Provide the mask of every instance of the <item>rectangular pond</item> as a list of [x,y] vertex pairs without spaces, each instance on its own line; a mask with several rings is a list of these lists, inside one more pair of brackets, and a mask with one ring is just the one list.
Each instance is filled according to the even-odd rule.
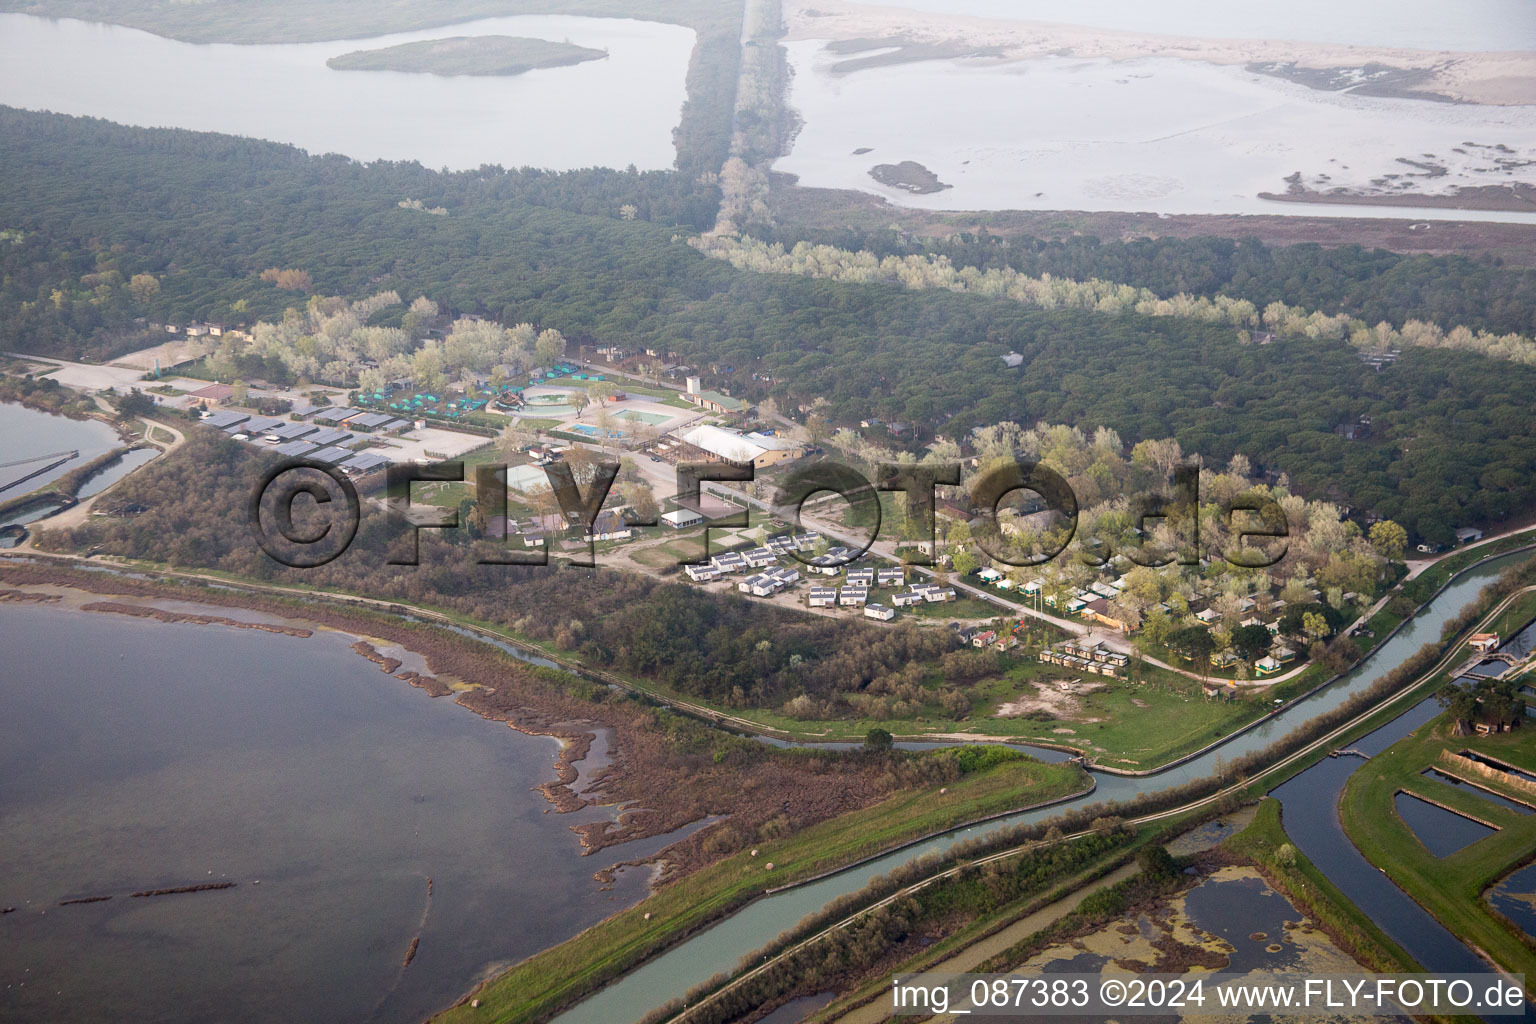
[[1464,750],[1459,753],[1472,760],[1507,774],[1522,781],[1530,783],[1536,783],[1536,775],[1524,769],[1493,757],[1470,750]]
[[1510,799],[1474,783],[1468,782],[1432,767],[1420,773],[1424,777],[1432,778],[1445,783],[1462,788],[1478,797],[1520,814],[1531,814],[1536,808]]
[[1436,857],[1444,858],[1494,833],[1496,830],[1479,822],[1400,790],[1395,796],[1394,803],[1399,816],[1424,846]]

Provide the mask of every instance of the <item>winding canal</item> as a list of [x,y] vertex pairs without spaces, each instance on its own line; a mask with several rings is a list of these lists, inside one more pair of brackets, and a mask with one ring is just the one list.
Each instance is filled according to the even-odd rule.
[[[611,1024],[615,1021],[634,1021],[718,973],[728,971],[770,939],[834,899],[857,890],[902,864],[996,831],[1058,815],[1075,804],[1057,805],[972,826],[910,846],[828,877],[759,900],[635,970],[554,1019],[559,1024]],[[1438,641],[1442,625],[1476,597],[1479,590],[1502,570],[1529,555],[1515,554],[1488,560],[1462,573],[1390,640],[1347,675],[1250,730],[1201,755],[1152,775],[1129,777],[1094,771],[1096,790],[1079,803],[1125,801],[1213,774],[1218,764],[1265,747],[1318,714],[1332,709],[1405,661],[1425,643]],[[1425,920],[1429,916],[1368,864],[1367,870],[1399,898],[1361,888],[1346,856],[1330,844],[1330,828],[1361,864],[1366,863],[1341,834],[1335,812],[1337,796],[1350,772],[1364,762],[1353,759],[1327,759],[1275,791],[1285,803],[1287,832],[1330,878],[1369,914],[1428,967],[1441,970],[1487,970],[1479,959],[1473,966],[1460,957],[1474,955],[1441,928],[1448,941],[1437,938],[1398,901],[1404,901]],[[1370,750],[1383,749],[1434,715],[1434,702],[1419,705],[1369,736]],[[1400,932],[1414,933],[1424,940],[1411,945]]]

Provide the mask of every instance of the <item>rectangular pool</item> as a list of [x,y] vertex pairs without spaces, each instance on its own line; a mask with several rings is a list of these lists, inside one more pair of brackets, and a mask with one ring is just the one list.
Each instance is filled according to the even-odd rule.
[[1535,808],[1500,795],[1475,783],[1465,781],[1431,766],[1419,774],[1465,789],[1483,799],[1499,805],[1520,814],[1529,814],[1536,812]]
[[1400,790],[1395,796],[1394,803],[1399,816],[1424,846],[1436,857],[1444,858],[1494,833],[1495,829],[1462,815]]

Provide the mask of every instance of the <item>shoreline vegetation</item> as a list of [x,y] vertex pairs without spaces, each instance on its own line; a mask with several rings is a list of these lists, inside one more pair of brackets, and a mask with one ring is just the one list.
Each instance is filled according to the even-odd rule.
[[[554,950],[547,950],[548,953],[553,953],[555,949],[556,950],[558,950],[562,948],[560,947],[554,947]],[[376,629],[375,629],[370,628],[366,630],[370,632],[368,633],[376,633]],[[721,913],[726,912],[728,911],[724,909],[720,909],[719,912]],[[604,975],[607,975],[607,972],[598,972],[600,973],[604,973]],[[650,951],[654,953],[654,949]],[[523,1018],[526,1019],[532,1019],[530,1018]],[[627,958],[624,959],[627,960]]]
[[1441,210],[1536,211],[1536,186],[1522,183],[1457,187],[1445,193],[1430,193],[1415,191],[1381,192],[1358,188],[1339,187],[1325,191],[1307,187],[1301,182],[1299,173],[1287,177],[1288,186],[1285,192],[1258,192],[1258,198],[1279,202],[1287,202],[1422,208]]
[[[548,976],[557,979],[550,991],[548,987],[525,1007],[533,1016],[519,1014],[519,1019],[533,1019],[548,1012],[551,1007],[567,1005],[653,955],[701,927],[734,911],[767,889],[763,876],[749,871],[745,887],[741,878],[712,878],[697,873],[690,875],[671,863],[664,880],[682,880],[680,885],[664,889],[672,901],[670,914],[658,915],[654,925],[637,909],[633,919],[601,925],[591,934],[583,933],[582,950],[575,954],[562,943],[524,965],[524,970],[534,969],[536,978]],[[438,627],[400,621],[385,616],[391,608],[398,614],[406,609],[380,602],[381,611],[352,610],[338,611],[301,600],[296,593],[287,599],[199,590],[181,585],[165,587],[102,574],[87,583],[82,573],[46,567],[0,564],[0,577],[10,582],[57,582],[95,590],[107,589],[165,595],[168,589],[173,593],[195,593],[195,601],[244,607],[270,607],[275,614],[315,619],[331,619],[330,628],[377,637],[391,643],[399,643],[417,651],[432,651],[426,639],[447,640]],[[790,882],[800,875],[812,875],[850,858],[854,859],[890,845],[890,840],[858,843],[860,839],[869,840],[858,828],[848,828],[845,817],[828,819],[792,837],[788,843],[810,844],[810,858],[793,865],[801,870],[781,871],[790,861],[777,851],[773,854],[781,870],[774,883]],[[517,708],[516,712],[498,714],[475,702],[484,695],[478,689],[461,694],[457,701],[492,718],[507,720],[529,706],[525,700],[502,701],[500,708]],[[527,672],[538,680],[558,682],[565,688],[583,685],[583,681],[557,672],[534,669],[520,661],[511,666],[516,673]],[[474,665],[497,655],[475,641],[463,640],[449,643],[465,654],[470,646],[476,648],[467,664]],[[626,822],[617,829],[600,826],[593,845],[598,848],[615,844],[633,822]],[[1009,785],[1000,793],[995,791],[990,794],[993,809],[1017,806],[1017,786]],[[857,761],[859,755],[844,757],[819,751],[789,752],[788,758],[814,758],[818,760]],[[970,777],[966,782],[974,791],[977,783],[996,782],[1000,773],[1005,777],[1009,766],[1005,764],[992,772]],[[856,848],[848,850],[848,839],[838,838],[844,853],[829,856],[825,844],[842,831],[851,834]],[[742,852],[703,870],[704,874],[735,862],[752,865]],[[602,772],[590,789],[598,789],[610,784],[614,766]],[[1472,556],[1492,553],[1468,551],[1446,561],[1445,569]],[[989,797],[983,785],[983,792],[973,792],[972,806],[979,809]],[[547,718],[537,726],[542,734],[558,734]],[[896,797],[907,801],[924,799],[922,789]],[[474,671],[453,673],[468,682],[474,682]],[[1405,673],[1395,673],[1389,685],[1399,685]],[[931,814],[927,818],[908,819],[911,825],[933,820]],[[660,830],[653,821],[645,834],[658,834]],[[863,814],[880,814],[878,807],[867,807]],[[739,738],[735,742],[752,747],[762,746]],[[1328,714],[1324,728],[1339,716]],[[685,841],[676,846],[686,851],[690,841]],[[625,751],[622,738],[615,749]],[[578,716],[561,716],[566,723]],[[712,829],[706,828],[698,834],[707,836]],[[496,991],[510,991],[498,983]],[[1031,761],[1024,764],[1032,769],[1036,767]],[[642,801],[638,806],[656,806]],[[580,963],[570,963],[573,954]],[[701,897],[700,889],[711,896]],[[818,854],[817,843],[823,844]]]
[[[1038,848],[1129,829],[1140,832],[1142,842],[1148,841],[1148,829],[1159,831],[1193,823],[1214,806],[1220,813],[1246,798],[1260,797],[1279,783],[1312,766],[1330,751],[1387,723],[1432,692],[1438,679],[1460,650],[1472,623],[1490,621],[1536,572],[1536,559],[1506,573],[1480,590],[1477,598],[1446,624],[1439,642],[1425,645],[1418,653],[1334,710],[1317,716],[1265,749],[1249,755],[1215,775],[1161,792],[1143,794],[1126,802],[1073,809],[1048,822],[1037,822],[968,842],[924,863],[906,864],[813,916],[742,962],[760,965],[742,974],[721,975],[693,989],[685,1001],[675,1002],[646,1018],[648,1023],[666,1020],[708,1024],[714,1019],[697,1011],[744,983],[760,986],[759,976],[767,973],[771,985],[787,959],[802,963],[805,950],[840,934],[884,926],[894,905],[909,913],[897,930],[904,933],[910,925],[915,899],[936,884],[953,888],[1007,858],[1028,857]],[[1369,954],[1394,956],[1395,945],[1360,910],[1329,886],[1335,897],[1334,921],[1351,929]],[[810,936],[785,948],[796,936]],[[1055,823],[1047,838],[1041,830]],[[998,969],[997,962],[979,969]]]
[[[1488,800],[1483,793],[1518,801],[1522,794],[1510,785],[1496,782],[1479,793],[1463,780],[1461,786],[1422,774],[1428,767],[1447,768],[1440,758],[1443,753],[1470,748],[1480,754],[1529,766],[1536,743],[1528,727],[1490,735],[1456,735],[1447,714],[1442,714],[1371,758],[1368,767],[1351,775],[1339,802],[1339,818],[1345,834],[1365,858],[1450,931],[1512,973],[1530,976],[1536,969],[1536,940],[1489,905],[1483,895],[1492,885],[1531,861],[1536,823],[1519,812]],[[1393,809],[1395,796],[1404,793],[1489,827],[1490,834],[1442,857],[1431,852],[1417,833]],[[1530,592],[1524,593],[1517,620],[1525,620],[1531,612]],[[1449,682],[1449,671],[1439,678]]]
[[[455,702],[528,735],[550,735],[562,743],[554,780],[537,787],[563,810],[600,803],[620,807],[619,820],[573,827],[587,855],[632,839],[662,834],[710,815],[723,820],[689,835],[649,860],[665,864],[652,889],[666,900],[634,912],[617,950],[607,946],[598,951],[600,961],[620,954],[624,965],[602,969],[604,981],[635,964],[632,928],[643,935],[641,959],[674,942],[679,926],[689,935],[777,885],[838,868],[1016,806],[1021,793],[1035,793],[1042,802],[1074,797],[1092,788],[1078,766],[1045,764],[1007,751],[983,752],[973,757],[976,768],[935,777],[950,780],[944,789],[915,775],[887,795],[864,796],[852,813],[834,813],[794,832],[767,831],[759,840],[762,858],[740,851],[721,860],[710,850],[709,835],[731,824],[724,815],[752,820],[745,808],[712,807],[703,814],[666,813],[667,799],[697,800],[697,795],[684,791],[655,748],[654,739],[631,728],[635,717],[655,723],[667,714],[629,699],[597,697],[603,707],[569,699],[572,688],[588,692],[600,689],[562,672],[538,668],[431,624],[407,623],[376,612],[143,580],[114,575],[0,561],[0,580],[25,586],[55,586],[119,596],[181,600],[242,608],[300,620],[326,629],[397,644],[424,657],[437,676],[457,678],[473,687],[459,692]],[[956,763],[957,753],[897,754],[780,751],[741,737],[719,734],[712,737],[733,754],[751,753],[778,799],[791,787],[857,789],[868,772]],[[577,795],[575,764],[589,752],[594,719],[616,732],[611,761]],[[366,640],[352,650],[385,668],[392,659]],[[717,733],[673,716],[666,726],[671,733]],[[694,869],[712,874],[714,894],[701,899]],[[178,621],[220,623],[223,617],[168,612]],[[159,618],[163,610],[131,606],[139,617]],[[30,600],[29,591],[0,592],[0,599]],[[512,694],[507,684],[516,677],[531,685]],[[630,812],[629,806],[662,809]]]
[[607,51],[573,44],[526,37],[492,35],[488,36],[460,36],[406,43],[388,47],[357,50],[330,58],[325,62],[331,69],[347,71],[389,71],[405,73],[423,73],[441,76],[515,76],[534,70],[569,66],[609,57]]

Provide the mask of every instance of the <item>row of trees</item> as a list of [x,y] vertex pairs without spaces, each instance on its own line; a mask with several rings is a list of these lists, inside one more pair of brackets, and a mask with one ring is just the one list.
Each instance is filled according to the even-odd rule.
[[866,231],[795,224],[778,227],[755,225],[749,230],[765,241],[791,246],[798,241],[818,242],[849,250],[868,250],[878,256],[943,255],[955,266],[1008,267],[1028,276],[1109,280],[1167,296],[1183,293],[1244,299],[1260,310],[1278,302],[1305,309],[1328,309],[1347,314],[1369,324],[1415,320],[1443,324],[1466,324],[1472,331],[1536,334],[1536,270],[1493,257],[1410,255],[1352,245],[1267,245],[1257,240],[1206,236],[1115,239],[1075,233],[1056,238],[1000,236],[983,231],[938,239],[886,229]]
[[734,126],[730,154],[720,173],[721,205],[714,232],[732,233],[750,224],[771,224],[769,169],[784,148],[789,130],[783,98],[788,85],[787,55],[778,41],[783,32],[781,0],[747,0],[744,11],[742,64],[735,94]]
[[695,241],[701,250],[738,268],[766,273],[784,273],[854,283],[894,283],[911,290],[939,289],[1008,298],[1046,310],[1065,309],[1089,310],[1113,315],[1132,314],[1150,317],[1175,317],[1242,328],[1238,340],[1248,342],[1251,330],[1262,328],[1288,335],[1351,343],[1355,348],[1383,353],[1407,345],[1455,349],[1530,365],[1536,364],[1536,341],[1521,333],[1498,333],[1455,325],[1448,328],[1410,318],[1397,328],[1384,319],[1372,326],[1354,316],[1289,305],[1276,299],[1261,308],[1249,299],[1222,294],[1201,297],[1183,291],[1165,298],[1149,289],[1096,278],[1078,280],[1044,274],[1036,278],[1008,266],[956,266],[946,254],[879,255],[867,250],[851,250],[801,241],[789,247],[749,237],[715,234]]
[[[1184,317],[1041,308],[1003,296],[744,272],[691,250],[659,213],[672,190],[704,187],[620,172],[435,174],[415,166],[305,157],[285,147],[190,133],[149,131],[39,114],[0,110],[7,145],[0,153],[0,222],[24,242],[0,244],[0,333],[45,354],[72,355],[86,343],[76,331],[20,315],[21,306],[109,262],[126,280],[146,272],[160,281],[150,315],[162,319],[260,319],[278,323],[294,297],[257,277],[268,267],[304,268],[321,295],[422,294],[450,315],[477,313],[504,325],[533,322],[582,344],[610,342],[675,355],[743,398],[775,397],[788,412],[820,403],[813,420],[835,429],[877,419],[905,425],[905,433],[865,432],[879,444],[902,448],[1004,421],[1104,424],[1130,441],[1169,437],[1218,466],[1245,452],[1259,473],[1288,474],[1294,492],[1374,511],[1403,525],[1414,540],[1452,541],[1454,526],[1508,519],[1536,504],[1528,397],[1536,387],[1536,367],[1431,347],[1408,346],[1397,363],[1378,374],[1347,343],[1297,334],[1266,345],[1234,345],[1231,325]],[[1288,273],[1282,300],[1316,309],[1330,273],[1351,274],[1347,256],[1300,250],[1270,255],[1276,266],[1248,295],[1234,278],[1230,297],[1254,303]],[[1433,294],[1484,289],[1494,270],[1451,260],[1431,265],[1448,276]],[[1366,253],[1352,279],[1381,282],[1394,272]],[[430,218],[397,207],[402,194],[451,211]],[[1392,318],[1441,308],[1438,299],[1406,303]],[[999,357],[1012,349],[1025,358],[1012,370]],[[635,222],[618,218],[624,204],[639,207]]]

